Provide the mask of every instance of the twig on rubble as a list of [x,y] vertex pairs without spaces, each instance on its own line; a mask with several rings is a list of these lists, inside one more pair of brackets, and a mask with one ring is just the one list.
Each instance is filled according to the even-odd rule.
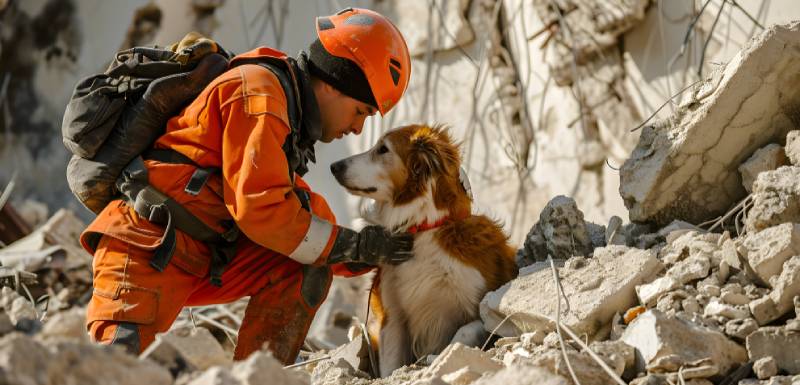
[[15,170],[12,175],[10,180],[4,189],[0,197],[0,210],[4,207],[11,195],[15,187],[18,174],[18,170]]
[[195,315],[197,318],[223,330],[231,343],[235,345],[236,343],[232,336],[237,334],[237,331],[222,323],[212,318],[199,313]]
[[566,297],[563,292],[556,268],[551,255],[549,253],[547,257],[550,264],[556,286],[557,294],[557,311],[555,323],[561,349],[563,357],[569,372],[573,380],[576,385],[581,385],[572,367],[566,348],[566,343],[563,337],[561,325],[561,301],[562,295],[566,300]]
[[320,357],[314,359],[308,360],[299,363],[291,364],[293,365],[284,366],[284,369],[290,369],[304,366],[313,363],[325,360],[331,358],[330,354]]
[[[41,318],[40,317],[38,310],[36,308],[36,302],[32,295],[27,286],[22,280],[18,280],[19,284],[23,289],[32,305],[36,318],[37,319]],[[15,276],[15,279],[19,279],[19,272],[17,272]]]
[[568,299],[563,290],[552,256],[548,254],[548,257],[558,293],[557,312],[555,321],[559,337],[563,355],[568,368],[576,384],[580,385],[580,383],[572,370],[571,365],[566,352],[565,344],[562,333],[562,329],[593,359],[597,362],[604,371],[620,385],[627,385],[596,353],[589,348],[588,344],[581,340],[579,336],[567,326],[561,323],[560,318],[561,314],[560,309],[561,298],[563,297],[566,303],[569,304]]
[[[750,194],[747,196],[725,214],[721,217],[719,219],[713,220],[713,224],[706,230],[710,232],[723,224],[727,220],[731,217],[735,215],[747,205],[749,200],[752,198],[752,194]],[[711,221],[707,221],[697,226],[707,225]]]
[[685,87],[672,96],[658,108],[647,118],[641,123],[632,129],[631,128],[630,132],[634,132],[646,125],[649,121],[653,119],[660,111],[674,99],[690,88],[702,81],[702,79],[694,82]]
[[194,313],[192,308],[191,307],[188,309],[189,315],[189,317],[194,331],[195,330],[197,329],[196,321],[194,317]]
[[522,313],[522,311],[517,311],[519,312],[514,312],[508,315],[502,319],[500,323],[492,330],[487,338],[481,348],[481,350],[485,350],[492,336],[496,335],[497,330],[508,320],[512,317],[518,314]]

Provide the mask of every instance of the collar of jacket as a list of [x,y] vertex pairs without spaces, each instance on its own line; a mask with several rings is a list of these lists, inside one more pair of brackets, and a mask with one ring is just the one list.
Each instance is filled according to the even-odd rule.
[[300,92],[300,96],[302,112],[302,120],[303,132],[301,144],[310,145],[313,149],[313,144],[322,137],[320,114],[320,110],[311,83],[308,68],[307,54],[301,51],[297,58],[292,61],[291,57],[289,61],[296,76],[298,88]]

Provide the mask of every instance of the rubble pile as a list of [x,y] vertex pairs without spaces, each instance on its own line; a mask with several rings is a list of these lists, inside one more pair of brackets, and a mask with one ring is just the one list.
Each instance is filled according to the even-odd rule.
[[800,61],[795,55],[777,55],[778,50],[796,50],[800,45],[800,23],[769,28],[737,57],[694,90],[693,97],[666,124],[649,127],[622,172],[621,192],[629,204],[631,224],[613,216],[605,226],[587,222],[572,198],[558,195],[546,206],[517,255],[518,277],[486,295],[480,303],[480,319],[463,326],[444,350],[399,369],[387,378],[374,378],[375,363],[364,330],[351,319],[363,302],[348,300],[356,287],[341,286],[330,293],[335,302],[320,312],[321,324],[312,330],[299,363],[286,369],[265,350],[233,363],[232,350],[245,302],[187,310],[172,328],[136,358],[117,347],[91,345],[85,333],[84,314],[90,288],[90,258],[75,242],[82,226],[69,212],[61,211],[25,237],[0,250],[0,383],[19,384],[106,383],[206,385],[282,384],[475,385],[498,384],[665,385],[669,384],[784,385],[800,383],[800,123],[794,114]]

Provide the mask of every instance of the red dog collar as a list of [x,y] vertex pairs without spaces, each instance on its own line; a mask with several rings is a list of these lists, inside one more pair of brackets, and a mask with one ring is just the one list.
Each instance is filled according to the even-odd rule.
[[415,234],[419,232],[424,231],[430,230],[443,225],[445,221],[450,218],[446,216],[442,218],[431,224],[426,221],[420,224],[413,225],[407,229],[407,233]]

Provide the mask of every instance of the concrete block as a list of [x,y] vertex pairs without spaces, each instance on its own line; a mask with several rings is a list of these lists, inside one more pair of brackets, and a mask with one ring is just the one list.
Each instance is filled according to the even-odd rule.
[[654,360],[667,355],[676,355],[680,357],[686,362],[709,358],[713,364],[718,366],[721,373],[725,373],[736,365],[743,363],[747,360],[747,353],[744,348],[726,338],[724,334],[674,317],[669,317],[657,310],[651,310],[636,318],[623,333],[622,340],[636,349],[642,361],[637,363],[637,369],[643,371],[646,365]]
[[738,169],[742,178],[742,184],[747,192],[751,192],[753,183],[761,172],[770,171],[774,170],[781,166],[786,165],[787,161],[786,156],[784,152],[784,148],[777,144],[771,143],[757,150],[753,155],[740,165]]
[[774,289],[766,296],[751,302],[749,306],[751,312],[760,325],[764,325],[794,310],[794,298],[800,294],[800,256],[793,256],[783,264],[783,268],[781,274],[771,280]]
[[[663,269],[663,265],[656,259],[653,251],[636,249],[613,245],[595,250],[594,257],[587,259],[587,265],[577,269],[559,268],[559,275],[565,294],[570,298],[571,312],[561,318],[564,323],[580,334],[585,333],[592,336],[601,331],[601,326],[609,324],[615,313],[621,313],[637,304],[635,286],[649,281],[655,274]],[[555,330],[553,321],[559,300],[549,263],[537,263],[520,271],[520,276],[497,290],[486,294],[480,305],[480,315],[487,330],[492,330],[509,314],[508,319],[498,331],[501,336],[514,336],[539,330],[546,332]]]
[[778,369],[777,364],[774,358],[770,356],[771,357],[764,357],[756,360],[753,366],[753,370],[757,377],[762,380],[767,379],[774,376],[778,374]]
[[667,275],[674,277],[680,284],[685,284],[708,276],[711,265],[710,259],[704,256],[694,255],[686,259],[677,263],[667,271]]
[[759,278],[766,283],[774,276],[780,274],[784,262],[794,255],[800,254],[800,224],[785,223],[756,232],[747,234],[741,244],[740,250],[750,266]]
[[749,358],[753,361],[768,357],[772,357],[777,365],[778,369],[794,375],[800,374],[800,333],[788,331],[781,327],[762,327],[748,336],[746,340],[746,345]]
[[800,223],[800,181],[800,167],[790,166],[783,166],[775,170],[760,173],[753,186],[753,193],[752,206],[745,221],[745,225],[748,231],[757,231],[788,222]]
[[635,290],[641,304],[650,307],[654,306],[659,298],[665,294],[680,287],[680,283],[674,276],[663,276],[647,284],[636,286]]

